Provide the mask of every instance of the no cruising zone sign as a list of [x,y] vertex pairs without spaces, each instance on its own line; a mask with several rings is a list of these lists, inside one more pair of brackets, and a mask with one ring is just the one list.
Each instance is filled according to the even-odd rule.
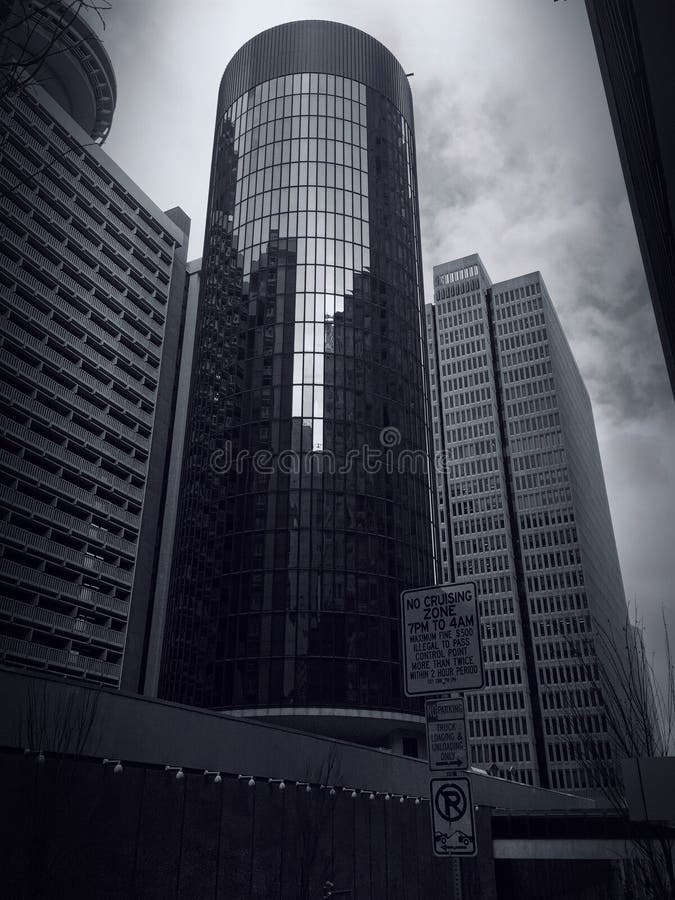
[[438,585],[405,591],[401,594],[402,610],[403,650],[405,666],[405,694],[410,697],[483,688],[484,678],[475,582]]

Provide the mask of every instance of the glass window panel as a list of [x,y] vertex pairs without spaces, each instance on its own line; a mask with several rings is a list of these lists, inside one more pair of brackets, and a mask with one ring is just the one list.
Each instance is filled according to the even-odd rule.
[[302,395],[303,399],[302,404],[302,415],[306,417],[311,417],[313,409],[313,387],[311,386],[303,386],[302,391]]
[[308,93],[309,91],[310,77],[308,73],[302,73],[302,93]]
[[291,89],[294,94],[298,94],[301,93],[302,85],[302,77],[300,73],[296,73],[293,77],[292,81],[292,85]]
[[351,191],[353,188],[353,177],[352,169],[345,166],[344,169],[344,183],[345,191]]
[[[335,262],[334,241],[330,239],[325,243],[325,262],[332,266]],[[332,236],[328,233],[334,230],[334,218],[331,216],[327,218],[327,233],[329,238]]]
[[[351,243],[345,243],[345,268],[349,270],[353,269],[353,247]],[[351,231],[351,220],[347,220],[347,225]]]
[[[351,242],[353,239],[353,224],[351,218],[345,218],[344,222],[345,226],[345,240]],[[346,265],[351,265],[348,261]]]
[[336,296],[342,296],[345,292],[345,288],[344,269],[336,267],[335,272],[335,292]]
[[318,73],[310,73],[310,92],[315,95],[318,91]]
[[313,384],[314,354],[307,353],[302,356],[303,362],[303,383],[308,384]]
[[304,347],[304,333],[303,329],[304,327],[297,312],[297,307],[296,309],[296,322],[294,332],[294,352],[297,354],[301,353]]
[[362,225],[362,244],[365,246],[369,246],[370,241],[369,236],[369,223],[365,220]]
[[335,123],[335,134],[336,140],[341,141],[344,139],[344,123],[341,119],[337,119]]
[[[353,222],[354,238],[354,242],[360,245],[362,243],[361,228],[361,221],[358,219],[354,219]],[[361,266],[357,264],[356,267],[358,270]]]
[[325,236],[325,213],[317,212],[316,217],[316,234],[321,237]]
[[324,393],[323,386],[317,385],[314,387],[313,410],[314,416],[319,418],[323,417],[324,409],[323,410]]
[[292,416],[295,418],[299,417],[302,413],[302,386],[294,384],[293,389],[292,412]]
[[307,262],[313,264],[315,261],[315,248],[316,246],[313,234],[307,239]]
[[303,380],[303,362],[305,358],[305,355],[301,353],[294,354],[293,363],[293,380],[294,384],[300,384]]
[[317,264],[323,265],[325,262],[325,241],[321,240],[317,240],[316,245],[316,260]]
[[298,234],[304,235],[308,234],[306,222],[306,212],[302,211],[297,214],[298,216]]
[[288,222],[288,237],[297,237],[297,213],[289,213]]
[[335,270],[333,266],[326,266],[324,272],[325,270],[325,289],[326,293],[333,293],[335,289]]
[[336,76],[331,74],[327,74],[327,92],[329,95],[335,93],[336,87]]

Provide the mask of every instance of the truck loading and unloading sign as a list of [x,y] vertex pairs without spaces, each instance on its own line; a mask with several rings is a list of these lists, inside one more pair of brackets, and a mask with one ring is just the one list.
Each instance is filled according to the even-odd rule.
[[475,582],[441,585],[405,591],[401,594],[402,608],[403,649],[406,675],[404,689],[407,696],[429,695],[482,688],[484,683],[483,668]]
[[439,700],[426,700],[426,726],[429,767],[431,771],[447,771],[468,768],[469,762],[464,697]]

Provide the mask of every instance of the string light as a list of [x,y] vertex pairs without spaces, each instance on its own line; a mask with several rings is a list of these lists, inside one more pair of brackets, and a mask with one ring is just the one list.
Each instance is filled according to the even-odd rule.
[[204,770],[203,774],[206,776],[214,775],[214,780],[213,778],[214,783],[219,784],[222,782],[222,777],[219,771]]
[[35,755],[37,764],[43,765],[45,761],[45,756],[43,750],[33,750],[29,748],[24,748],[24,756],[28,756]]
[[114,765],[113,772],[116,776],[123,772],[123,767],[121,761],[118,759],[113,759],[103,758],[103,766]]
[[176,780],[183,780],[185,776],[182,767],[178,766],[165,765],[165,772],[175,771],[175,776]]

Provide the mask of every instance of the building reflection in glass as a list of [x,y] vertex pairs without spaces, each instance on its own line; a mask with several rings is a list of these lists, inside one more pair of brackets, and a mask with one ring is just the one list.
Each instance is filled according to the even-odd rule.
[[[401,589],[434,581],[427,472],[365,472],[361,465],[347,466],[348,452],[366,445],[381,449],[380,431],[387,427],[400,430],[400,448],[428,451],[414,147],[410,125],[385,96],[357,81],[324,73],[308,72],[269,79],[238,97],[225,112],[217,128],[188,431],[160,689],[162,697],[219,708],[332,706],[418,711],[401,692],[398,608]],[[213,455],[228,443],[232,452],[268,450],[271,463],[265,472],[248,463],[239,471],[214,471]],[[336,466],[293,464],[289,449],[302,461],[311,451],[335,454]]]

